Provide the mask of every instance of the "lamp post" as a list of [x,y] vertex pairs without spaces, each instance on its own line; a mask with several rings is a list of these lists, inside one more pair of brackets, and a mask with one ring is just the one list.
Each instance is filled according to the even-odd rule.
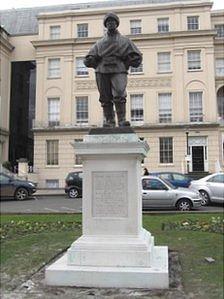
[[190,154],[189,149],[189,131],[186,131],[186,155],[187,169],[187,173],[189,173],[189,158]]

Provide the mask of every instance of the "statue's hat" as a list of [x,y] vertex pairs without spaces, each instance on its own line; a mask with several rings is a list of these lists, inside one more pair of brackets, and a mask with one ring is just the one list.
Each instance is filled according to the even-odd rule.
[[103,23],[106,28],[106,22],[108,18],[112,18],[117,22],[117,26],[119,26],[120,21],[119,18],[115,13],[112,12],[108,13],[105,15]]

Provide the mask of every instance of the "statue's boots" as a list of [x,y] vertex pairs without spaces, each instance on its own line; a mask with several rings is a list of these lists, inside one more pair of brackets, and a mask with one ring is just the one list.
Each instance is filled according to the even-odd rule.
[[115,127],[115,117],[113,108],[113,104],[112,103],[109,105],[103,106],[103,110],[105,119],[103,126],[104,127],[111,127],[111,128]]
[[130,126],[130,122],[128,121],[126,121],[126,100],[125,102],[121,101],[123,102],[117,102],[116,100],[115,105],[118,121],[118,126],[121,127],[125,127]]

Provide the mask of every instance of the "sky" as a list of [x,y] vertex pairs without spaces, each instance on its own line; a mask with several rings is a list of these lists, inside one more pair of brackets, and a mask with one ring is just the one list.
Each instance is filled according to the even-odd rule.
[[[17,8],[33,7],[42,6],[52,5],[65,4],[85,3],[92,2],[98,2],[102,1],[105,2],[109,0],[38,0],[40,1],[32,0],[5,0],[7,1],[2,0],[0,4],[0,10],[6,9]],[[213,0],[213,10],[216,9],[224,9],[224,1],[222,0]],[[182,0],[178,0],[180,1]]]

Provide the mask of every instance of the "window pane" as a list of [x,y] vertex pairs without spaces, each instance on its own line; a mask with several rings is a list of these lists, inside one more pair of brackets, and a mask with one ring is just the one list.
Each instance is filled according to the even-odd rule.
[[217,29],[217,37],[224,37],[224,24],[218,24],[216,25],[215,26],[216,31]]
[[159,122],[162,123],[167,123],[171,122],[172,118],[172,114],[171,99],[171,93],[163,93],[159,94]]
[[60,37],[60,28],[62,27],[58,26],[50,26],[50,39],[59,39]]
[[217,58],[216,61],[216,76],[224,76],[224,58]]
[[60,102],[59,98],[49,98],[48,101],[48,122],[49,126],[58,126],[60,123]]
[[57,179],[49,179],[51,180],[46,180],[46,187],[49,188],[59,188],[59,180]]
[[130,28],[131,34],[141,34],[141,20],[131,20],[130,23]]
[[192,70],[201,69],[201,51],[199,50],[190,50],[192,51],[188,51],[188,70]]
[[48,77],[52,78],[56,78],[60,76],[60,59],[58,58],[54,58],[56,59],[49,59],[48,62]]
[[84,96],[85,97],[76,97],[76,122],[80,124],[83,123],[87,124],[88,122],[88,97]]
[[159,18],[158,20],[157,18],[158,26],[158,32],[169,32],[169,18]]
[[79,57],[77,58],[76,59],[76,75],[88,75],[88,68],[85,66],[83,61],[84,59],[83,57]]
[[48,140],[46,141],[47,145],[47,165],[58,165],[58,142],[59,144],[58,140]]
[[135,95],[131,95],[131,120],[132,124],[135,123],[140,124],[138,123],[142,123],[144,119],[143,110],[143,95],[141,94],[133,94]]
[[202,102],[202,92],[190,92],[189,94],[189,98],[190,116],[190,121],[193,122],[202,122],[203,120]]
[[173,138],[171,137],[161,137],[159,138],[160,144],[160,163],[173,163]]
[[88,24],[78,24],[77,27],[77,36],[80,37],[88,37]]
[[170,71],[171,67],[170,60],[170,52],[162,52],[157,54],[158,64],[158,72],[161,73]]
[[199,28],[199,17],[197,16],[191,16],[187,17],[187,24],[188,30],[198,30]]
[[131,74],[136,73],[142,73],[143,71],[143,64],[141,63],[139,67],[130,67],[130,72]]

